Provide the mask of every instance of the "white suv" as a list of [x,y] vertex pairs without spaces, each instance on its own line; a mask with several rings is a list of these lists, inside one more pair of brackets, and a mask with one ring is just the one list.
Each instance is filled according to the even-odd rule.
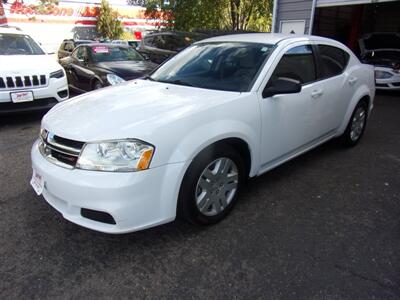
[[0,114],[46,109],[50,108],[59,102],[68,99],[69,95],[67,80],[63,69],[51,56],[47,55],[39,45],[28,35],[14,28],[0,28]]

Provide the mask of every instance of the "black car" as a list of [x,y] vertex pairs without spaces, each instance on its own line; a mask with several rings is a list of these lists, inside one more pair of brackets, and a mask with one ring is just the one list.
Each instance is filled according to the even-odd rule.
[[207,35],[199,33],[195,33],[181,32],[169,31],[171,32],[160,32],[147,34],[139,45],[137,50],[154,62],[160,64],[169,58],[190,45],[195,42],[204,39],[208,37]]
[[58,59],[61,59],[65,57],[70,56],[74,49],[78,46],[82,44],[87,44],[92,43],[95,41],[87,40],[83,40],[69,39],[65,39],[60,46],[60,47],[58,51]]
[[141,77],[149,73],[157,67],[157,65],[147,60],[139,53],[131,47],[118,45],[94,43],[92,44],[82,45],[77,47],[70,56],[60,60],[61,65],[63,66],[66,72],[70,88],[82,92],[98,89],[105,86],[114,85],[129,80]]

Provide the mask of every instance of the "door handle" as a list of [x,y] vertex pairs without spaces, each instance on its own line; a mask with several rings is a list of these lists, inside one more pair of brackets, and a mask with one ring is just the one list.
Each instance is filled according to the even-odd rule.
[[350,77],[349,81],[348,81],[350,85],[353,85],[357,82],[358,78],[354,77]]
[[318,89],[311,92],[311,97],[313,98],[317,98],[323,95],[323,91],[320,89]]

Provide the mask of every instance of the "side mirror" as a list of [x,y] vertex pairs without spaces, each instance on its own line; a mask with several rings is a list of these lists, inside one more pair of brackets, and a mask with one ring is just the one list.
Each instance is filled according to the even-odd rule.
[[301,91],[302,87],[299,81],[297,81],[293,79],[281,77],[276,80],[272,86],[266,86],[262,94],[263,98],[271,97],[271,96],[279,94],[291,94],[298,93]]

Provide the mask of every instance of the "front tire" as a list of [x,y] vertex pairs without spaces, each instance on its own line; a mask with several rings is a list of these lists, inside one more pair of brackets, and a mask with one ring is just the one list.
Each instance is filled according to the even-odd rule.
[[352,147],[356,145],[361,139],[364,133],[366,126],[368,114],[368,104],[364,101],[360,101],[356,106],[353,112],[346,129],[341,138],[344,145],[348,147]]
[[243,161],[239,154],[231,147],[225,145],[218,147],[213,147],[202,152],[193,160],[184,177],[179,194],[178,205],[178,215],[184,218],[193,224],[206,225],[214,224],[220,221],[231,211],[237,200],[238,193],[242,184],[245,170]]
[[102,84],[101,83],[99,80],[95,80],[93,84],[93,90],[97,90],[103,88]]

